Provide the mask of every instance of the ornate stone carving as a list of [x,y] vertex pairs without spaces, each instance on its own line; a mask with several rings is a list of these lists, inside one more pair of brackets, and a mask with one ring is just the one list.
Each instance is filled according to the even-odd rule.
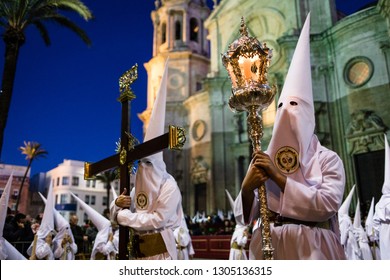
[[351,122],[348,124],[346,132],[346,137],[348,141],[350,154],[356,154],[379,150],[384,148],[384,139],[383,135],[387,128],[383,121],[374,111],[368,110],[358,110],[351,115]]
[[198,157],[192,159],[193,161],[193,166],[191,170],[191,177],[193,184],[207,183],[208,173],[209,168],[207,163],[204,160],[202,156],[198,156]]

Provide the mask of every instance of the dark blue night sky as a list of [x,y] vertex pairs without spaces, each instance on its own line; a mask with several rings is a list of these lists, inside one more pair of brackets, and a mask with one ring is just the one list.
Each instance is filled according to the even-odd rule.
[[[94,13],[95,19],[89,22],[84,22],[80,19],[75,19],[91,38],[93,45],[89,48],[73,33],[57,26],[49,26],[52,44],[47,48],[34,27],[28,27],[25,45],[21,48],[12,102],[5,134],[1,163],[21,165],[27,165],[25,158],[18,149],[26,141],[37,141],[49,153],[47,158],[41,158],[33,163],[31,173],[46,172],[54,168],[65,159],[69,159],[93,162],[113,154],[115,150],[115,142],[119,140],[121,111],[120,104],[117,100],[119,95],[118,78],[137,62],[139,78],[132,87],[137,97],[132,103],[131,122],[132,132],[142,143],[142,124],[137,115],[146,108],[147,78],[143,64],[152,58],[153,27],[150,14],[154,7],[154,0],[131,1],[127,0],[97,1],[86,0],[84,2]],[[372,1],[338,0],[338,9],[347,14],[354,12]],[[0,42],[1,63],[3,68],[4,43]]]

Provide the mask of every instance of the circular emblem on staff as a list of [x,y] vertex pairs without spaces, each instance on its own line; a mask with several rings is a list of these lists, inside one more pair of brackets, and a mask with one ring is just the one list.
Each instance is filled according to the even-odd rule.
[[287,174],[291,174],[295,172],[298,168],[299,166],[299,162],[298,158],[299,154],[298,153],[294,148],[288,146],[284,147],[283,147],[278,150],[275,156],[275,161],[276,165],[283,173]]
[[142,209],[146,209],[148,205],[148,198],[146,194],[147,193],[141,192],[140,192],[137,194],[136,201],[137,208]]

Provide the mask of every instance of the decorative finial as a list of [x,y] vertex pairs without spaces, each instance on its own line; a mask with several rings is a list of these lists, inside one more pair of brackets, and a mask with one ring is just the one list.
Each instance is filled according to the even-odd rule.
[[241,36],[248,36],[248,30],[244,20],[244,17],[241,17],[241,21],[240,32]]
[[135,98],[135,96],[131,89],[131,86],[138,77],[138,66],[136,63],[131,69],[127,71],[120,77],[119,82],[119,88],[120,94],[119,101],[123,102],[123,98],[126,98],[127,100],[131,100]]

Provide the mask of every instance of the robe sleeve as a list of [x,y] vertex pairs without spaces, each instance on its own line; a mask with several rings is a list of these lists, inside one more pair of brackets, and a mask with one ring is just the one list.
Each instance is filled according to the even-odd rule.
[[337,213],[342,201],[345,184],[345,176],[343,164],[337,154],[329,150],[319,152],[319,161],[321,166],[322,176],[322,181],[317,185],[311,186],[295,181],[288,176],[284,192],[281,196],[279,208],[281,209],[280,214],[283,216],[305,221],[314,221],[319,222],[326,221]]
[[[115,200],[113,200],[110,204],[110,219],[114,221],[118,220],[117,219],[117,216],[119,211],[123,209],[119,207],[115,204]],[[135,207],[133,202],[134,200],[134,188],[133,188],[130,193],[131,201],[131,206],[130,208],[131,212],[135,212]]]
[[96,251],[100,252],[101,253],[106,256],[113,252],[117,253],[116,249],[115,248],[114,243],[111,241],[107,241],[107,243],[101,243],[97,246]]
[[185,247],[190,243],[191,239],[188,232],[182,227],[178,227],[174,232],[175,238],[178,245]]
[[177,207],[178,203],[177,200],[181,197],[180,192],[176,185],[168,183],[165,183],[162,187],[161,192],[156,201],[152,212],[141,212],[133,213],[128,209],[124,209],[118,212],[117,216],[117,220],[119,224],[123,226],[127,226],[139,231],[146,231],[151,230],[162,229],[166,226],[167,222],[172,216],[176,215]]
[[51,255],[52,254],[52,250],[50,246],[45,242],[39,242],[41,243],[37,244],[36,251],[36,255],[37,259],[43,259]]
[[[244,225],[243,204],[241,190],[240,191],[234,203],[234,207],[233,211],[235,216],[235,219]],[[258,194],[258,190],[256,188],[254,191],[254,197],[250,214],[248,224],[252,224],[250,223],[258,218],[259,218],[260,210]]]

